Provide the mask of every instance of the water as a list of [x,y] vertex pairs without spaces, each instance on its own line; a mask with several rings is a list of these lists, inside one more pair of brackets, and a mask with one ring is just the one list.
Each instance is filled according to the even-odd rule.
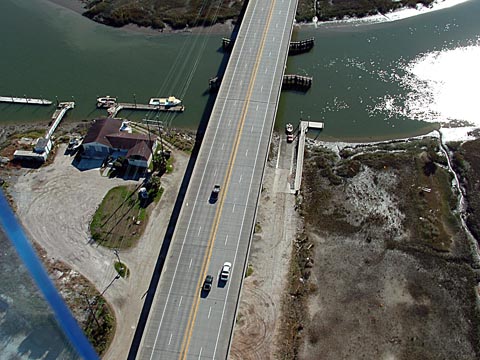
[[[207,103],[208,79],[216,74],[223,57],[219,49],[222,35],[183,35],[153,36],[109,28],[92,22],[72,12],[42,0],[1,0],[0,5],[0,28],[2,32],[0,66],[0,95],[10,95],[44,97],[51,99],[69,100],[73,97],[77,104],[76,108],[68,114],[67,119],[91,119],[106,114],[95,109],[95,97],[105,95],[117,96],[119,100],[133,102],[135,94],[137,102],[146,103],[150,97],[172,95],[184,98],[186,112],[175,117],[161,118],[172,122],[173,126],[196,128]],[[449,50],[475,43],[480,35],[480,1],[474,0],[451,8],[395,22],[371,25],[330,25],[317,28],[307,27],[295,31],[294,38],[302,39],[314,36],[317,42],[312,52],[289,58],[287,72],[314,76],[314,84],[308,93],[284,92],[281,97],[276,127],[282,128],[286,122],[296,122],[301,118],[325,122],[325,129],[319,136],[324,139],[353,140],[370,140],[401,137],[427,132],[433,127],[431,120],[442,121],[443,118],[431,118],[432,109],[409,111],[416,106],[409,101],[413,98],[421,99],[431,90],[428,86],[423,94],[417,85],[424,81],[421,76],[414,76],[414,64],[430,53]],[[52,112],[52,108],[0,104],[0,123],[11,122],[48,120]],[[463,78],[476,70],[474,61],[463,65]],[[121,116],[138,120],[146,115],[122,111]],[[461,114],[450,113],[446,116],[451,119],[462,118]],[[443,79],[435,79],[438,84]]]
[[[410,73],[411,67],[427,54],[434,52],[443,52],[475,43],[480,35],[480,22],[477,17],[480,12],[480,1],[475,0],[447,9],[395,22],[371,25],[334,25],[306,28],[296,33],[295,37],[301,39],[315,36],[316,44],[311,53],[289,58],[287,72],[313,76],[314,83],[309,93],[284,93],[280,102],[280,112],[277,122],[279,126],[288,121],[296,122],[301,117],[326,123],[321,138],[336,139],[363,139],[370,140],[405,136],[426,131],[431,125],[431,112],[425,111],[407,100],[420,99],[430,88],[425,88],[426,92],[418,92],[418,86],[425,80],[421,70],[418,78]],[[462,69],[455,83],[466,85],[455,87],[458,97],[471,98],[472,92],[479,87],[472,79],[478,73],[476,64],[480,62],[468,57],[454,65]],[[445,85],[442,81],[452,77],[453,67],[435,66],[438,56],[427,67],[437,70],[436,84],[438,88]],[[457,99],[445,96],[441,100],[432,98],[453,110],[449,118],[463,118]],[[393,100],[398,107],[394,111],[387,111]],[[474,50],[469,53],[476,58]]]
[[[118,97],[119,101],[145,103],[152,97],[172,95],[183,98],[187,110],[173,119],[175,126],[197,127],[208,99],[208,80],[217,74],[223,55],[219,50],[222,35],[196,35],[188,34],[157,36],[134,33],[130,31],[109,28],[93,22],[73,12],[43,0],[1,0],[0,5],[0,28],[2,34],[0,64],[0,94],[21,96],[42,97],[55,101],[56,95],[60,101],[76,101],[76,108],[68,114],[67,118],[77,120],[90,119],[106,115],[106,111],[95,110],[95,97],[107,95]],[[0,122],[23,122],[48,120],[53,112],[53,107],[27,106],[0,104]],[[139,120],[147,114],[124,112],[119,115]]]

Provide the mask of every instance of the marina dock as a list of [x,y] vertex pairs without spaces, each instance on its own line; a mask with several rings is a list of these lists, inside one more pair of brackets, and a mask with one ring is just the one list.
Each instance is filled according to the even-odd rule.
[[53,146],[52,137],[53,134],[56,129],[65,115],[69,110],[74,108],[75,104],[74,102],[60,102],[57,108],[52,116],[53,123],[47,131],[45,137],[37,138],[33,151],[20,150],[16,150],[14,154],[14,159],[19,160],[34,161],[45,162]]
[[10,96],[6,97],[7,96],[0,96],[0,102],[10,103],[17,104],[41,105],[50,105],[53,103],[52,102],[46,99],[40,99],[24,97],[22,98]]
[[182,112],[186,109],[183,105],[171,106],[170,107],[159,105],[140,104],[130,103],[119,103],[113,106],[112,106],[107,109],[109,117],[116,117],[118,113],[122,110],[134,110],[151,111],[174,112]]
[[309,128],[318,129],[320,130],[324,128],[324,122],[301,121],[300,124],[298,137],[296,167],[295,173],[294,188],[294,193],[300,190],[302,176],[303,170],[304,154],[305,144],[305,138]]

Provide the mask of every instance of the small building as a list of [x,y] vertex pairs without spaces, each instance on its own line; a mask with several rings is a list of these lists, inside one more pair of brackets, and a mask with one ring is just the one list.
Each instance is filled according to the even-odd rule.
[[82,157],[98,159],[104,159],[111,155],[114,158],[125,157],[128,161],[129,165],[147,169],[153,157],[153,152],[156,146],[156,136],[149,137],[147,134],[133,133],[121,130],[126,128],[125,121],[115,118],[103,118],[94,120],[89,130],[82,143],[83,151]]

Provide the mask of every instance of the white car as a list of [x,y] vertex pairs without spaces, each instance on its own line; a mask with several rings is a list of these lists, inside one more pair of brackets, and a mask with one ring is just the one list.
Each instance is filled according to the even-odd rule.
[[223,281],[228,281],[230,273],[230,272],[232,265],[230,262],[225,262],[223,266],[221,271],[220,278]]

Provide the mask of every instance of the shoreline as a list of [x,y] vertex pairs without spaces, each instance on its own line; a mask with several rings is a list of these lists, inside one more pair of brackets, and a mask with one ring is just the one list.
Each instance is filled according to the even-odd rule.
[[[419,3],[415,8],[404,7],[385,14],[380,14],[368,16],[361,18],[352,17],[352,18],[335,19],[324,21],[315,21],[316,16],[309,22],[294,22],[294,26],[301,27],[329,28],[340,26],[351,26],[372,25],[398,21],[448,8],[468,2],[469,0],[436,0],[431,6],[426,7]],[[218,23],[212,26],[203,27],[187,28],[179,30],[172,30],[167,24],[165,29],[154,29],[150,27],[142,27],[135,24],[130,24],[116,28],[108,25],[97,23],[111,28],[149,35],[159,35],[189,33],[196,34],[222,34],[231,32],[234,27],[233,20],[228,20],[224,23]],[[86,10],[83,0],[44,0],[46,1],[72,11],[80,15]]]
[[412,8],[404,7],[385,14],[380,14],[368,16],[361,18],[355,18],[357,17],[339,19],[324,21],[314,21],[306,23],[301,23],[300,26],[313,26],[317,28],[321,27],[326,28],[340,26],[350,26],[373,25],[398,21],[430,13],[436,11],[445,9],[468,2],[469,0],[436,0],[430,7],[426,7],[418,3],[416,8]]

